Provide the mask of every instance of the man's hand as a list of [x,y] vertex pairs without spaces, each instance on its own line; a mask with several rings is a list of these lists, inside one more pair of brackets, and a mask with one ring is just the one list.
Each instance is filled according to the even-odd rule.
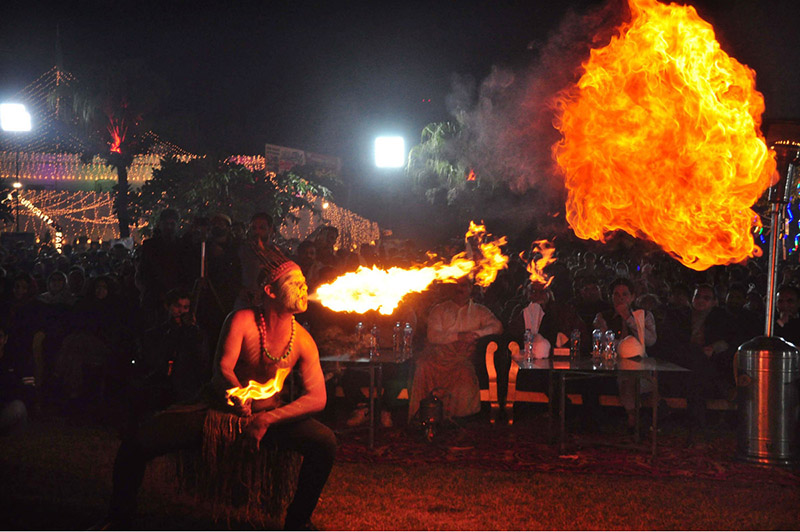
[[264,416],[256,416],[251,418],[251,419],[244,431],[244,446],[246,450],[254,453],[259,451],[260,447],[260,443],[269,428],[269,423]]
[[235,414],[241,417],[248,417],[252,416],[252,399],[249,398],[242,403],[239,397],[234,396],[232,400],[234,404],[233,406],[233,410]]

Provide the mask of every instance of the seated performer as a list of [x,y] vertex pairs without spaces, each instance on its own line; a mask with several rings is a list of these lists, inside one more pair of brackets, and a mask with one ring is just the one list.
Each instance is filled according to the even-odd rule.
[[450,298],[432,308],[429,315],[426,346],[417,360],[409,403],[409,419],[413,418],[419,408],[420,402],[432,392],[442,399],[445,417],[450,418],[472,415],[480,411],[479,383],[472,360],[478,338],[502,332],[502,324],[488,308],[471,300],[472,281],[463,278],[447,288],[451,289]]
[[[225,427],[244,448],[254,453],[268,440],[279,448],[299,452],[303,458],[294,497],[288,507],[284,525],[286,529],[302,530],[311,528],[310,518],[333,465],[336,441],[332,431],[309,416],[322,410],[326,403],[325,385],[316,345],[312,337],[294,320],[294,314],[305,311],[307,306],[307,286],[299,267],[275,248],[269,247],[261,254],[263,296],[261,305],[232,312],[225,320],[216,353],[213,377],[202,404],[174,406],[158,414],[143,425],[133,437],[123,440],[114,463],[112,496],[108,524],[115,527],[128,525],[135,512],[137,495],[148,461],[157,456],[178,450],[207,444],[210,432],[217,431],[212,437],[218,439]],[[274,379],[279,389],[288,372],[296,366],[300,369],[304,393],[287,404],[282,404],[278,393],[266,399],[235,402],[233,408],[227,406],[226,389],[247,387],[250,380],[263,384]],[[221,467],[249,467],[245,453],[244,463],[222,463]],[[213,424],[221,415],[225,422]]]

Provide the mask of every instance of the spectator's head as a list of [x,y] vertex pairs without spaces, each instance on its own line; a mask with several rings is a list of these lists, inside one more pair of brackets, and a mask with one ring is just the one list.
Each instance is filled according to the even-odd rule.
[[165,208],[159,215],[158,221],[156,226],[156,230],[160,236],[169,240],[174,239],[177,234],[180,221],[180,216],[177,210],[172,208]]
[[297,258],[301,265],[311,265],[316,259],[316,248],[313,241],[309,240],[305,240],[299,244],[297,250]]
[[36,296],[38,289],[35,279],[28,273],[23,272],[15,275],[12,288],[12,294],[15,301],[21,301]]
[[232,221],[230,217],[222,213],[215,213],[210,219],[210,234],[212,239],[219,241],[223,241],[227,239],[231,232]]
[[781,285],[778,290],[777,295],[777,309],[781,316],[796,317],[800,308],[800,291],[795,285]]
[[753,312],[760,313],[764,311],[765,306],[764,297],[752,286],[747,293],[747,302],[744,307]]
[[115,282],[110,276],[102,275],[91,280],[89,284],[89,288],[88,292],[89,296],[101,301],[107,299],[115,290]]
[[592,276],[585,276],[577,284],[578,294],[582,301],[587,302],[596,302],[602,300],[602,294],[600,284],[596,278]]
[[471,297],[473,286],[473,281],[466,276],[459,279],[449,287],[451,288],[450,295],[450,299],[460,306],[462,306],[468,303]]
[[255,238],[263,242],[268,242],[272,240],[273,226],[273,219],[267,212],[257,212],[251,217],[248,230],[248,234],[251,238]]
[[747,301],[747,291],[745,286],[741,283],[732,283],[728,288],[725,301],[725,304],[728,309],[734,311],[739,311],[743,309]]
[[615,308],[625,306],[630,308],[635,298],[635,288],[633,283],[630,279],[622,277],[618,277],[610,284],[609,289],[612,304]]
[[717,297],[713,286],[704,283],[696,286],[692,299],[692,308],[697,311],[701,312],[710,310],[713,307],[717,305]]
[[63,293],[67,286],[67,275],[60,271],[55,271],[48,276],[47,281],[47,291],[53,295]]
[[670,287],[668,302],[671,306],[679,308],[687,307],[691,307],[690,294],[690,289],[685,283],[673,283]]
[[70,267],[67,277],[67,281],[70,292],[74,295],[78,295],[82,294],[85,284],[86,279],[83,267],[77,265]]
[[190,312],[191,306],[191,298],[188,291],[180,289],[172,289],[165,294],[165,305],[167,309],[170,321],[181,321]]

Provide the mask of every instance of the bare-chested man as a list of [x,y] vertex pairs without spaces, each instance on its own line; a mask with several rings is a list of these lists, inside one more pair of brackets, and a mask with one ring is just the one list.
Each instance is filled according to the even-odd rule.
[[[335,437],[330,429],[309,416],[322,410],[326,403],[326,390],[316,345],[311,336],[294,320],[294,314],[305,311],[307,306],[307,286],[299,266],[285,257],[277,248],[270,247],[261,255],[264,298],[260,306],[235,311],[228,316],[222,329],[216,355],[209,402],[213,409],[231,410],[226,404],[225,391],[234,387],[246,387],[250,380],[264,383],[275,377],[279,369],[299,368],[305,392],[294,401],[282,405],[278,394],[268,399],[237,403],[232,410],[242,418],[244,445],[255,452],[265,438],[273,438],[280,448],[295,450],[304,456],[295,495],[287,510],[284,529],[299,530],[311,528],[310,519],[333,464],[336,445]],[[137,493],[148,461],[162,454],[201,444],[207,408],[179,408],[164,411],[142,426],[135,437],[123,441],[114,465],[110,523],[115,526],[127,526],[135,511]]]

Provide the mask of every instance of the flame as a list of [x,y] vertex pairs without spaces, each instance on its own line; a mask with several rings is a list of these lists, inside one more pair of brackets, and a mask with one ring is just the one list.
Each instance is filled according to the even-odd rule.
[[476,181],[476,175],[473,169],[470,169],[470,171],[466,179],[466,181]]
[[385,315],[390,315],[395,309],[406,294],[425,291],[434,281],[451,282],[473,273],[477,284],[484,287],[490,285],[495,279],[498,271],[506,267],[509,259],[503,254],[500,247],[506,243],[505,237],[486,242],[487,235],[484,226],[471,222],[466,235],[467,244],[474,258],[468,258],[468,252],[462,252],[453,257],[448,264],[441,261],[429,266],[416,266],[406,269],[395,267],[387,269],[360,267],[357,271],[344,274],[330,283],[319,286],[311,298],[319,301],[325,306],[335,311],[364,313],[370,310],[376,310]]
[[234,406],[233,398],[236,397],[242,404],[249,399],[267,399],[280,392],[284,382],[291,369],[282,367],[277,369],[275,377],[263,384],[250,380],[248,386],[244,387],[235,387],[231,388],[226,391],[226,396],[228,404]]
[[548,240],[537,240],[532,245],[532,258],[526,267],[530,275],[530,279],[531,283],[542,285],[543,288],[548,287],[554,278],[543,271],[547,265],[554,263],[557,259],[552,256],[555,252],[555,248]]
[[699,17],[692,6],[664,5],[654,0],[629,0],[632,17],[606,47],[592,50],[577,85],[558,95],[556,125],[563,137],[553,148],[553,155],[565,177],[567,221],[580,238],[604,241],[607,234],[616,230],[651,239],[691,269],[704,270],[713,265],[737,262],[760,254],[750,230],[756,214],[750,209],[775,176],[774,152],[768,151],[760,126],[764,105],[763,95],[755,90],[755,72],[722,52],[711,25]]

